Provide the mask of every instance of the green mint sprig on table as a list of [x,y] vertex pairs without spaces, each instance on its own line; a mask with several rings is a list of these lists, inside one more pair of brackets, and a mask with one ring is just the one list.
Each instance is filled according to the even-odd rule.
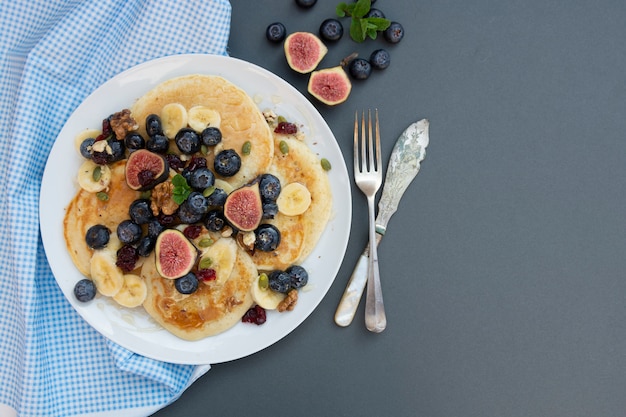
[[371,17],[365,17],[370,10],[371,6],[371,0],[359,0],[355,2],[348,4],[344,2],[339,3],[336,9],[337,16],[342,17],[351,16],[350,35],[353,40],[360,43],[364,41],[368,37],[375,40],[379,32],[383,31],[389,27],[391,22],[387,18]]
[[191,188],[188,184],[186,179],[180,174],[176,174],[172,179],[172,183],[174,187],[172,194],[172,200],[180,205],[187,199],[191,192]]

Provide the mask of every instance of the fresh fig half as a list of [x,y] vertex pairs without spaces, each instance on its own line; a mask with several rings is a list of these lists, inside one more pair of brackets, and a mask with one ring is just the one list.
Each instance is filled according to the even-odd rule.
[[142,191],[151,189],[156,185],[164,181],[168,178],[169,168],[167,161],[163,156],[144,149],[140,149],[131,153],[128,158],[126,163],[125,172],[126,181],[130,189]]
[[198,254],[197,249],[182,232],[176,229],[167,229],[160,233],[157,239],[155,248],[156,262],[156,268],[159,274],[164,278],[171,279],[175,279],[183,276],[190,272],[196,262]]
[[231,192],[228,196],[224,205],[223,210],[224,216],[231,225],[237,229],[245,232],[255,230],[259,225],[263,216],[262,202],[260,194],[258,181],[253,184],[243,186]]
[[352,85],[347,75],[342,66],[335,67],[318,70],[311,73],[307,89],[310,94],[320,101],[328,105],[333,106],[342,103],[346,101],[351,91]]
[[284,48],[287,61],[290,67],[297,72],[305,74],[311,72],[316,68],[328,51],[327,47],[323,43],[315,34],[308,32],[294,32],[285,39]]

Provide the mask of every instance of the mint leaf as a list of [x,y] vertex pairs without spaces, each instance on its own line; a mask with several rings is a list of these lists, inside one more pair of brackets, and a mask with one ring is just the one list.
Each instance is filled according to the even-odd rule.
[[376,30],[379,31],[383,31],[387,29],[390,25],[391,21],[385,18],[376,17],[372,17],[367,19],[368,20],[368,24],[375,26]]
[[178,204],[182,204],[188,197],[191,193],[191,187],[187,183],[186,179],[180,174],[176,174],[172,179],[172,183],[174,186],[172,193],[172,200]]
[[371,7],[371,0],[358,0],[354,5],[354,7],[352,11],[352,17],[361,18],[363,18],[369,11]]
[[365,15],[370,11],[371,5],[371,0],[360,0],[349,4],[343,2],[339,3],[336,9],[336,13],[339,17],[343,17],[347,16],[351,17],[350,31],[350,35],[353,40],[360,43],[364,41],[368,37],[372,39],[376,39],[378,32],[383,31],[390,26],[390,20],[384,18],[374,17],[365,18]]

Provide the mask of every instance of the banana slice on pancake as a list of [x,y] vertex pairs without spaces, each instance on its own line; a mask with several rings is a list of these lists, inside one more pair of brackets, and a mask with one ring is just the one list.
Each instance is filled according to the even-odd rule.
[[105,190],[110,184],[112,176],[111,169],[106,165],[99,165],[91,160],[86,160],[79,169],[77,179],[79,186],[85,191],[93,193],[99,192]]
[[124,275],[121,269],[116,266],[116,260],[115,253],[109,250],[104,249],[95,251],[95,252],[91,258],[90,269],[91,278],[100,294],[111,297],[117,294],[122,288],[124,284]]
[[208,127],[220,128],[221,117],[218,111],[215,110],[208,107],[200,105],[191,107],[188,111],[188,123],[189,127],[200,133]]
[[165,105],[160,111],[160,115],[163,133],[168,139],[173,139],[179,130],[186,127],[188,123],[188,116],[187,109],[182,104],[173,102]]
[[229,278],[233,271],[237,255],[237,244],[235,240],[230,238],[221,238],[208,247],[203,253],[200,259],[199,264],[201,265],[206,262],[207,266],[216,271],[216,278],[215,282],[220,283],[226,282]]
[[123,277],[123,284],[121,288],[113,297],[116,302],[122,306],[132,308],[142,305],[147,295],[147,287],[143,279],[139,276],[135,274],[125,274]]

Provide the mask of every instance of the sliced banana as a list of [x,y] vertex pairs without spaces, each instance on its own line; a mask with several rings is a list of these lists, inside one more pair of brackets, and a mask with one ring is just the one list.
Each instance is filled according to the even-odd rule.
[[134,274],[125,274],[123,277],[123,286],[112,298],[119,304],[125,307],[132,308],[139,306],[143,303],[147,296],[147,286],[143,279],[139,276]]
[[214,182],[214,186],[221,189],[227,193],[225,194],[230,194],[234,189],[234,188],[231,184],[227,182],[222,179],[216,178]]
[[276,203],[280,212],[288,216],[295,216],[304,213],[309,207],[311,203],[311,194],[307,187],[300,183],[294,182],[286,185],[281,191],[276,201]]
[[101,133],[101,131],[96,129],[92,129],[88,128],[89,129],[85,129],[78,133],[75,137],[74,145],[77,152],[81,155],[80,149],[81,145],[85,139],[98,137]]
[[77,178],[79,186],[86,191],[95,193],[105,190],[109,185],[112,176],[110,168],[106,165],[99,165],[91,160],[87,160],[80,166]]
[[179,103],[169,103],[162,108],[160,116],[163,132],[165,136],[171,139],[175,137],[176,133],[181,129],[187,126],[188,122],[188,115],[184,106]]
[[124,275],[121,269],[115,265],[116,259],[113,251],[109,250],[96,250],[91,258],[90,271],[91,277],[95,284],[98,291],[105,296],[113,296],[120,291],[124,284]]
[[272,290],[268,287],[263,288],[259,283],[261,275],[253,283],[251,289],[251,294],[253,299],[256,304],[263,308],[267,310],[276,310],[281,301],[283,301],[287,294],[277,292]]
[[209,127],[214,127],[219,128],[221,121],[221,116],[217,111],[205,106],[192,106],[188,111],[188,125],[197,132],[202,132],[205,128]]
[[237,255],[237,242],[233,239],[223,238],[218,240],[206,249],[200,259],[200,265],[210,262],[209,268],[214,269],[216,273],[216,280],[211,282],[221,284],[227,281],[233,270]]

